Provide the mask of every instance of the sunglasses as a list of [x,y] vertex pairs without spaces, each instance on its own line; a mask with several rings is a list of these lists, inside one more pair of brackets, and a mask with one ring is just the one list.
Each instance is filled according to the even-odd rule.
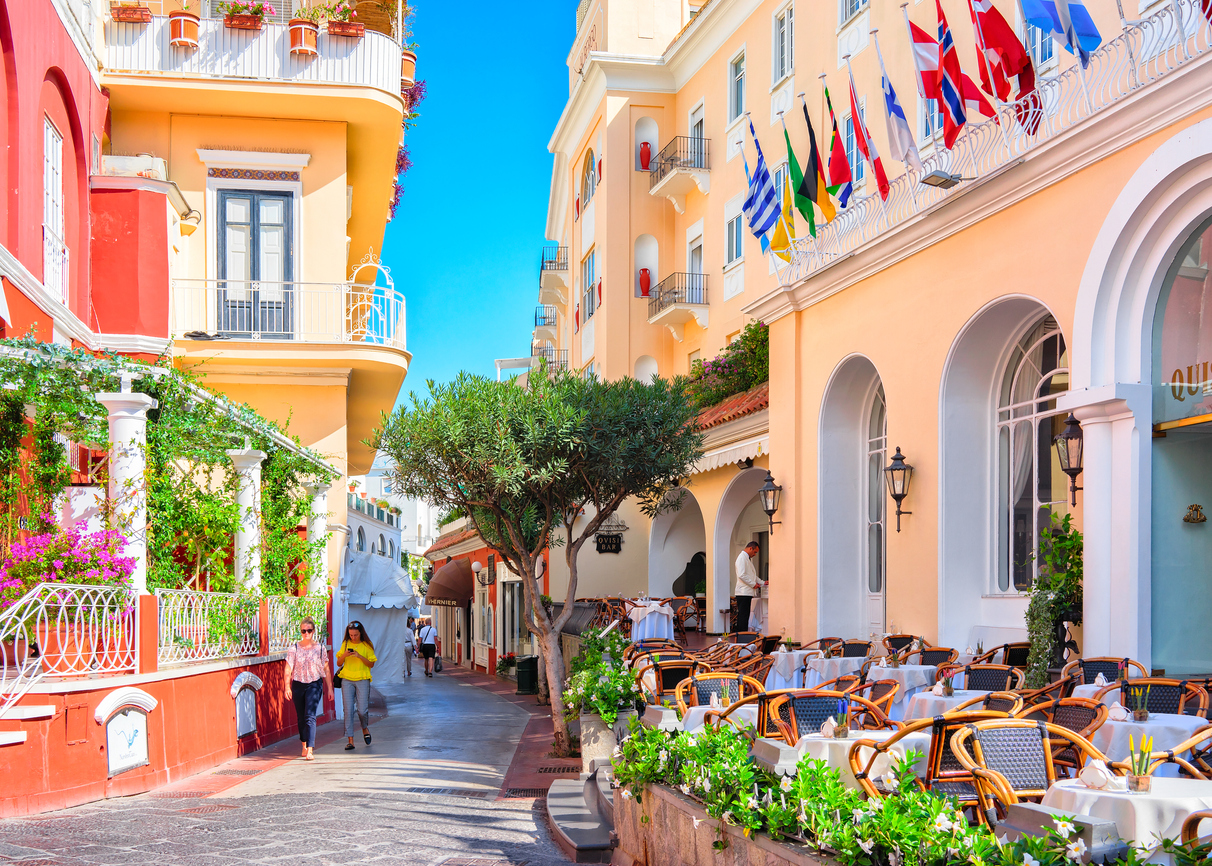
[[303,628],[302,630],[301,628],[301,633],[305,634],[309,634],[314,633],[314,629],[312,628]]

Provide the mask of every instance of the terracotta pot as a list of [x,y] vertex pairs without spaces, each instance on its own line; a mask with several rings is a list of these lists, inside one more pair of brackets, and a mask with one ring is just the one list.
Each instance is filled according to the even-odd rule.
[[263,22],[263,16],[247,14],[227,14],[224,19],[224,25],[230,29],[261,31]]
[[309,20],[296,18],[289,21],[290,47],[290,52],[295,55],[308,56],[316,56],[318,52],[318,24]]
[[93,655],[92,637],[86,629],[79,632],[68,623],[52,623],[45,621],[39,621],[36,626],[36,636],[44,672],[60,675],[69,674],[84,674],[90,672]]
[[401,55],[401,90],[411,87],[415,82],[416,61],[417,59],[415,53],[407,50],[402,50]]
[[152,15],[150,8],[143,6],[120,5],[111,4],[111,17],[115,22],[126,23],[151,23]]
[[170,36],[170,42],[172,46],[193,50],[198,48],[199,30],[199,17],[191,12],[183,11],[176,11],[169,14]]
[[339,36],[359,38],[364,37],[365,29],[365,25],[359,22],[337,21],[330,20],[326,22],[326,31],[329,36]]
[[19,668],[32,659],[30,649],[27,639],[22,636],[0,643],[0,666]]

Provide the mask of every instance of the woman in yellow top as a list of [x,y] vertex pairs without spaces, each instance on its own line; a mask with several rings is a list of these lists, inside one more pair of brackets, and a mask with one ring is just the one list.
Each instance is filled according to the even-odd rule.
[[345,723],[345,730],[348,740],[345,750],[354,750],[354,712],[356,708],[360,719],[365,743],[369,745],[372,739],[368,727],[368,708],[371,671],[377,659],[373,645],[360,622],[352,621],[348,625],[335,661],[341,666],[342,693]]

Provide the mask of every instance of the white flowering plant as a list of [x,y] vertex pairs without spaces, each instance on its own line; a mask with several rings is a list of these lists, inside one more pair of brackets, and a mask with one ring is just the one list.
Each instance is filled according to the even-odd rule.
[[614,725],[620,711],[633,704],[639,692],[634,676],[621,659],[628,642],[619,635],[613,633],[605,638],[589,637],[582,641],[581,651],[571,664],[572,672],[565,686],[566,720],[574,720],[583,712],[597,713],[607,725]]

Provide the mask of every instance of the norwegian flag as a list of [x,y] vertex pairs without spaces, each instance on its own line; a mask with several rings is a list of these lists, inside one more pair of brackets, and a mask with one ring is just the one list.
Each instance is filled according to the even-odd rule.
[[890,190],[890,184],[883,166],[882,160],[874,143],[871,139],[860,110],[852,72],[847,59],[852,110],[852,120],[854,131],[856,147],[871,166],[877,182],[877,186],[882,200],[887,200]]
[[1042,106],[1037,93],[1034,67],[1029,53],[1012,28],[990,0],[969,0],[969,7],[978,42],[977,54],[980,78],[985,91],[996,96],[1004,102],[1009,100],[1011,89],[1009,78],[1018,77],[1019,92],[1015,100],[1016,117],[1028,132],[1035,133],[1040,121]]
[[[919,93],[924,99],[938,101],[938,84],[939,52],[938,41],[909,20],[906,16],[917,75],[916,79]],[[961,73],[962,91],[966,115],[978,114],[987,118],[996,118],[996,111],[979,87],[966,73]]]
[[962,73],[952,33],[941,6],[941,0],[936,0],[936,8],[938,23],[938,44],[939,48],[937,80],[938,93],[937,97],[944,119],[944,144],[948,149],[952,148],[966,122],[966,115],[962,92]]

